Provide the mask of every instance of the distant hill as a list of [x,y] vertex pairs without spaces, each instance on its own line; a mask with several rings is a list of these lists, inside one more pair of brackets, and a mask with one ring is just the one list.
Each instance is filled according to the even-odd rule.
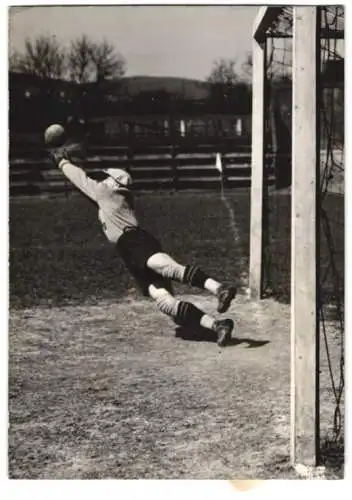
[[[131,77],[125,77],[119,80],[106,81],[101,84],[101,88],[106,95],[115,96],[133,97],[141,93],[160,93],[164,92],[181,98],[185,100],[203,100],[209,97],[210,84],[206,82],[192,79],[173,77],[136,76]],[[88,89],[95,85],[93,82],[86,85]]]
[[186,99],[195,100],[208,98],[210,85],[206,82],[192,79],[173,77],[134,76],[136,77],[126,77],[122,79],[121,84],[122,84],[121,91],[127,94],[134,95],[140,92],[150,92],[162,90],[171,94],[182,96]]
[[250,114],[251,100],[250,92],[244,84],[233,87],[231,94],[224,95],[221,88],[213,87],[207,82],[191,79],[172,77],[134,76],[115,80],[95,82],[80,85],[66,80],[43,79],[31,74],[9,73],[10,114],[11,126],[19,129],[28,127],[24,125],[25,119],[30,121],[34,115],[39,126],[54,120],[61,122],[66,116],[87,115],[91,117],[103,117],[111,114],[136,114],[143,115],[166,113],[190,113],[194,115],[199,115],[207,113],[225,113]]
[[[106,81],[100,85],[111,94],[128,96],[133,96],[141,92],[153,92],[162,91],[185,98],[187,100],[199,100],[206,99],[209,94],[210,85],[206,82],[192,79],[173,77],[134,76],[132,77],[125,77],[120,80],[114,81]],[[44,89],[49,84],[58,90],[64,90],[77,88],[77,84],[64,80],[44,80],[34,75],[15,73],[9,73],[9,87],[25,90],[27,88],[33,90],[38,89]],[[83,86],[91,89],[96,83],[90,83]]]

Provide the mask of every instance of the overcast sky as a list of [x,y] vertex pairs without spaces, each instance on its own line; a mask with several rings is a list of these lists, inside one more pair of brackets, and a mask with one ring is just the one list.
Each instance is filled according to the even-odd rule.
[[160,76],[174,76],[204,79],[208,76],[214,60],[220,58],[237,58],[241,63],[251,48],[252,24],[259,7],[221,6],[90,6],[35,7],[10,12],[10,30],[9,34],[10,50],[23,48],[26,37],[34,37],[40,34],[51,34],[64,44],[68,44],[70,40],[84,33],[97,40],[106,37],[127,60],[127,76],[141,75]]

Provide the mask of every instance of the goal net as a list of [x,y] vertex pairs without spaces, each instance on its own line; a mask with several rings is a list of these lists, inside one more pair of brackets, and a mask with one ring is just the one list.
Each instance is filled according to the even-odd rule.
[[[340,6],[296,7],[263,7],[257,17],[254,33],[253,78],[253,106],[255,114],[262,113],[262,125],[257,115],[252,144],[251,263],[250,275],[260,298],[269,297],[291,304],[293,319],[291,325],[293,366],[298,365],[293,371],[292,397],[296,405],[293,429],[294,435],[314,433],[316,462],[343,461],[344,331],[344,8]],[[301,307],[302,316],[315,314],[316,318],[306,325],[306,340],[297,327]],[[307,382],[308,390],[297,374],[301,361],[305,357],[303,368],[309,376],[309,370],[315,370],[315,374]],[[305,270],[315,276],[310,287],[308,277],[305,283]],[[299,130],[305,127],[310,137],[306,141]],[[259,191],[262,195],[262,204],[254,201]],[[300,123],[302,116],[310,120],[310,124]],[[261,220],[261,229],[253,232],[257,222]],[[312,304],[310,314],[304,299]],[[297,233],[304,236],[300,247]],[[304,103],[312,112],[302,111]],[[300,297],[296,292],[300,287],[303,291]],[[305,404],[311,408],[310,417]],[[312,234],[306,233],[309,226]]]

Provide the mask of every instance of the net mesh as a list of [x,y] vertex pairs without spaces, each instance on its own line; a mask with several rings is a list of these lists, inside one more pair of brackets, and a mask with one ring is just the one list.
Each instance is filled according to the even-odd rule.
[[[340,6],[317,7],[320,48],[320,69],[317,92],[320,129],[318,140],[320,148],[320,174],[318,194],[318,214],[319,220],[317,230],[319,255],[318,268],[318,303],[320,339],[320,400],[324,399],[324,408],[330,409],[320,414],[321,441],[321,453],[325,460],[342,460],[343,434],[344,356],[344,8]],[[263,296],[273,296],[279,300],[290,302],[291,228],[292,130],[292,91],[293,7],[285,7],[267,31],[265,39],[266,62],[265,73],[265,122],[266,132],[265,151],[263,237]]]
[[265,172],[263,233],[264,237],[263,246],[263,292],[265,296],[273,296],[284,301],[288,301],[290,293],[290,282],[291,198],[289,189],[292,175],[291,147],[292,127],[291,123],[292,111],[292,8],[285,8],[267,32],[265,50],[266,63],[265,68],[265,126],[266,130],[265,151]]
[[[320,196],[318,208],[320,212],[319,299],[320,335],[322,347],[321,351],[320,368],[321,372],[320,393],[323,392],[331,407],[331,412],[322,413],[320,417],[322,428],[327,428],[329,433],[322,440],[323,454],[331,448],[336,450],[343,445],[343,413],[342,409],[344,389],[344,38],[344,8],[339,6],[320,7],[320,84],[318,88],[318,94],[320,117]],[[336,460],[340,456],[336,453]],[[326,454],[331,458],[331,453]]]

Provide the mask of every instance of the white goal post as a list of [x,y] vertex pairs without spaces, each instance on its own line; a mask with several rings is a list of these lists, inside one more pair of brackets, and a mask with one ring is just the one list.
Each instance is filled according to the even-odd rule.
[[[317,188],[319,181],[319,161],[317,97],[317,76],[319,57],[318,7],[298,7],[293,7],[292,96],[292,140],[291,229],[291,460],[293,465],[302,464],[309,466],[318,465],[319,435],[319,400],[318,396],[319,358],[319,323],[317,301],[318,271],[317,250]],[[266,34],[282,10],[282,7],[261,7],[254,24],[253,43],[252,164],[249,285],[251,299],[258,300],[262,298],[263,284],[263,205],[265,157],[264,153],[265,135],[265,86]]]

